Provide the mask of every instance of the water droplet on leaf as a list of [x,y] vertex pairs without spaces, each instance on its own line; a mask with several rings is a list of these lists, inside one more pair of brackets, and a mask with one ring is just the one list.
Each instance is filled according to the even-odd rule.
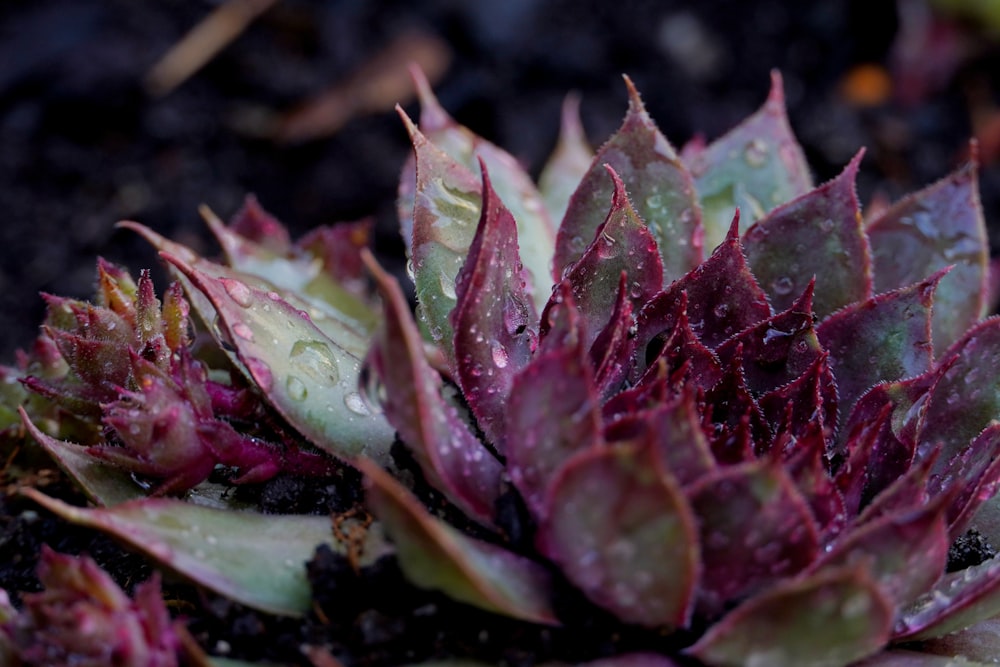
[[246,308],[250,307],[253,302],[253,298],[251,290],[246,284],[239,280],[222,278],[223,287],[229,296],[240,306]]

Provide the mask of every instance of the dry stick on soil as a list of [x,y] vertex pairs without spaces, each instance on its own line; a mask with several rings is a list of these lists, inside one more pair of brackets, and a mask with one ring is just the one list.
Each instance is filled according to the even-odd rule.
[[157,96],[162,96],[170,93],[206,64],[218,53],[245,31],[249,24],[279,0],[228,0],[212,12],[194,27],[153,66],[146,77],[146,86],[150,93]]

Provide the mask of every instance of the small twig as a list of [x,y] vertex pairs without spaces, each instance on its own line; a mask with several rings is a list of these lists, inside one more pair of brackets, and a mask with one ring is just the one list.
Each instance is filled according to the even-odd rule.
[[163,96],[175,89],[206,64],[217,54],[246,30],[249,24],[279,0],[227,0],[195,26],[159,60],[148,72],[145,83],[150,93],[157,96]]

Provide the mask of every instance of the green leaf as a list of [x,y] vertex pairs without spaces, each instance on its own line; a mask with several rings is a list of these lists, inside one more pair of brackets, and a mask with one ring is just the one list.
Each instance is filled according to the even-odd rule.
[[745,667],[749,665],[766,665],[770,667],[841,667],[872,654],[886,644],[893,619],[893,608],[863,567],[844,567],[823,570],[807,577],[786,580],[737,607],[712,628],[687,652],[715,667]]
[[788,122],[781,76],[774,70],[771,90],[767,100],[761,109],[705,148],[685,152],[684,161],[693,177],[702,208],[706,246],[712,249],[724,239],[735,209],[740,208],[743,231],[773,208],[811,190],[812,184],[808,164]]
[[935,352],[940,354],[985,314],[988,283],[988,245],[984,220],[978,192],[976,164],[975,160],[940,181],[901,200],[870,224],[867,231],[873,249],[875,290],[881,292],[919,281],[931,273],[949,266],[955,267],[941,281],[935,296],[932,331]]
[[367,405],[357,391],[361,359],[325,335],[305,312],[293,307],[276,292],[264,292],[238,280],[227,278],[213,278],[174,256],[166,255],[165,259],[178,269],[208,298],[218,315],[217,325],[227,343],[236,351],[248,376],[281,415],[316,446],[346,461],[360,455],[386,461],[395,434],[383,416]]
[[[416,81],[421,104],[420,129],[429,141],[472,172],[478,169],[478,160],[482,160],[490,172],[495,189],[500,198],[510,210],[517,224],[517,234],[520,241],[521,259],[529,277],[527,289],[539,311],[548,298],[553,281],[551,277],[551,265],[556,235],[556,226],[531,178],[514,157],[502,149],[455,122],[439,104],[423,76],[417,76]],[[418,155],[417,175],[419,192],[420,167]]]
[[522,620],[551,625],[559,625],[548,599],[551,586],[547,572],[538,564],[495,545],[470,538],[429,514],[415,497],[387,473],[373,463],[361,460],[358,465],[364,474],[368,501],[383,524],[388,535],[395,544],[403,571],[414,584],[426,588],[442,591],[452,598],[477,607]]
[[563,104],[560,136],[555,149],[543,169],[539,178],[539,188],[551,219],[561,221],[565,215],[571,196],[589,169],[595,155],[587,141],[579,114],[580,99],[578,95],[572,94],[566,97]]
[[636,213],[645,222],[656,241],[663,260],[663,280],[668,282],[685,274],[700,263],[703,256],[702,223],[692,179],[673,147],[654,125],[631,81],[626,78],[630,99],[629,108],[622,126],[598,151],[589,169],[572,196],[556,239],[554,276],[560,277],[567,267],[580,258],[594,239],[598,228],[604,221],[613,198],[614,185],[607,177],[605,165],[613,169],[628,186]]
[[930,321],[934,290],[944,273],[940,272],[917,284],[879,295],[837,311],[818,326],[817,335],[822,346],[830,352],[830,366],[838,384],[840,415],[849,415],[857,399],[870,388],[880,382],[899,380],[921,374],[931,367]]
[[855,180],[863,152],[859,152],[839,176],[825,184],[775,209],[747,230],[743,243],[748,262],[755,277],[769,295],[774,310],[783,310],[789,307],[815,276],[814,311],[821,318],[846,305],[866,299],[872,295],[871,258],[855,190]]
[[[311,596],[304,566],[320,543],[331,543],[343,552],[347,548],[334,540],[328,517],[266,515],[209,508],[173,499],[148,499],[130,502],[107,509],[82,509],[49,497],[33,489],[26,489],[23,493],[67,521],[107,533],[186,578],[245,605],[273,614],[301,617],[310,609]],[[369,529],[362,553],[362,564],[370,564],[389,550],[377,530]]]

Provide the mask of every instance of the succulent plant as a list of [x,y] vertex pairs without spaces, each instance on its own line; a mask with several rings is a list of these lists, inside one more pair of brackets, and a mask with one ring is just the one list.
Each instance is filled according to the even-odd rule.
[[[1000,476],[1000,318],[984,318],[992,304],[985,228],[977,194],[975,157],[957,172],[865,219],[854,189],[861,153],[834,179],[815,188],[784,111],[780,76],[761,110],[712,144],[696,141],[677,151],[658,131],[629,81],[629,108],[621,129],[593,154],[570,102],[559,145],[536,186],[510,155],[451,120],[418,74],[422,105],[419,127],[402,114],[415,148],[400,185],[399,212],[417,299],[416,319],[399,284],[365,251],[363,224],[319,231],[296,243],[253,199],[228,227],[205,213],[228,258],[227,267],[130,222],[158,248],[227,359],[219,360],[193,344],[180,287],[169,288],[161,316],[148,288],[103,265],[98,307],[50,299],[50,316],[36,356],[5,372],[50,402],[21,409],[25,427],[102,508],[74,508],[30,490],[29,495],[71,521],[105,530],[206,586],[271,612],[296,614],[309,606],[299,577],[286,593],[260,576],[283,544],[298,554],[323,540],[323,526],[302,517],[266,517],[198,506],[202,482],[218,464],[238,468],[237,482],[260,481],[282,469],[332,475],[342,463],[361,469],[377,526],[339,546],[369,559],[392,549],[411,582],[491,612],[545,626],[576,622],[556,598],[570,588],[594,614],[669,641],[673,655],[617,655],[615,664],[882,666],[954,664],[940,654],[990,662],[1000,651],[990,619],[1000,613],[1000,560],[960,563],[948,553],[973,530],[1000,544],[1000,518],[993,498]],[[128,473],[157,478],[160,494],[188,494],[188,500],[147,499]],[[64,415],[94,427],[83,445],[65,443]],[[236,537],[267,532],[257,557]],[[382,306],[365,284],[363,264],[373,278]],[[233,577],[225,565],[233,557],[246,560]],[[394,439],[417,467],[405,468]]]
[[82,667],[177,667],[180,642],[161,595],[158,575],[136,587],[134,599],[130,599],[93,560],[85,556],[77,557],[59,554],[44,548],[38,570],[44,591],[24,595],[24,610],[15,613],[7,602],[6,618],[0,617],[0,649],[6,637],[14,664],[46,666],[55,665],[78,665]]

